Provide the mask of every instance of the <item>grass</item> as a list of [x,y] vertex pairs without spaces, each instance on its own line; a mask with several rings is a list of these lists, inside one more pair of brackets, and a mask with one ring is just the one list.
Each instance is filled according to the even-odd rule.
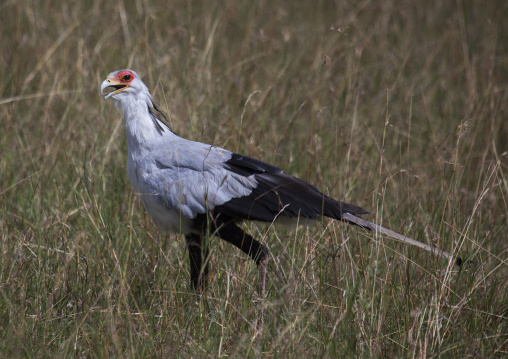
[[[464,357],[506,357],[508,353],[508,269],[507,260],[508,202],[508,42],[507,6],[503,1],[483,3],[468,1],[415,3],[389,0],[382,2],[237,2],[173,1],[22,2],[6,1],[0,9],[0,357]],[[140,73],[176,132],[189,139],[211,143],[265,160],[316,185],[326,193],[370,210],[372,221],[473,261],[462,269],[424,252],[330,220],[311,227],[292,228],[246,224],[247,229],[271,248],[264,334],[255,339],[257,269],[244,255],[225,244],[212,240],[212,279],[203,299],[199,301],[190,288],[187,258],[183,237],[159,233],[148,219],[127,180],[124,126],[120,112],[99,96],[99,85],[109,72],[127,67]]]

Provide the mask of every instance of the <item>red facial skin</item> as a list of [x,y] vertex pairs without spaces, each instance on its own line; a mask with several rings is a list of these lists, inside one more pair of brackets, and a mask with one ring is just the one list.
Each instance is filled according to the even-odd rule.
[[117,79],[119,83],[125,84],[129,84],[131,82],[135,79],[135,75],[130,71],[126,70],[122,70],[124,71],[120,71],[116,76]]

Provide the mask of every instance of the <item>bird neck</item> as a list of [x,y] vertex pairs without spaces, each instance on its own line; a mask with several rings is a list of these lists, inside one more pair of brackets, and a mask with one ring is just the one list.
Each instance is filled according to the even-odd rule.
[[126,125],[126,130],[129,150],[133,151],[137,149],[146,149],[150,150],[166,137],[172,137],[176,136],[160,117],[164,116],[157,108],[150,99],[143,99],[137,98],[128,102],[119,102],[124,114]]

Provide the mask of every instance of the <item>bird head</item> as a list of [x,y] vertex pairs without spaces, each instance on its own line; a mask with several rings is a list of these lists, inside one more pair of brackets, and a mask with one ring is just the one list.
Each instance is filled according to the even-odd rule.
[[130,101],[141,98],[148,101],[152,99],[148,89],[138,76],[136,72],[128,69],[123,70],[120,70],[110,73],[106,79],[101,83],[101,94],[107,99],[110,97],[121,103],[125,101]]
[[[128,127],[131,122],[137,126],[144,127],[140,124],[153,124],[154,126],[148,125],[143,128],[155,129],[159,135],[163,133],[168,129],[170,133],[172,131],[162,119],[166,119],[165,115],[161,112],[154,102],[149,90],[139,77],[136,72],[128,69],[111,72],[101,85],[101,94],[107,99],[111,97],[115,100],[115,105],[119,104],[124,113]],[[134,132],[140,133],[139,128]]]

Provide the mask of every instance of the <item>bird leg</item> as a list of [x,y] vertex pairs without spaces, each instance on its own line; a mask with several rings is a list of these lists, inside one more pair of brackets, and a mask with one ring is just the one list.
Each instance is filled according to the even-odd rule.
[[191,281],[194,289],[199,293],[202,292],[206,284],[206,278],[208,274],[209,270],[208,265],[209,259],[209,255],[208,246],[205,244],[203,245],[202,237],[197,234],[189,234],[185,236],[185,237],[189,253]]
[[268,256],[259,262],[258,267],[259,278],[258,283],[258,292],[261,299],[260,306],[260,311],[257,324],[257,332],[261,332],[263,326],[264,320],[264,306],[265,286],[266,272],[266,268],[268,260]]
[[220,224],[216,223],[217,230],[216,235],[227,242],[234,245],[252,258],[258,266],[259,279],[258,286],[258,293],[261,300],[260,311],[258,319],[257,328],[258,332],[262,329],[264,317],[264,301],[266,277],[266,268],[269,255],[268,247],[256,240],[232,222],[221,222]]

